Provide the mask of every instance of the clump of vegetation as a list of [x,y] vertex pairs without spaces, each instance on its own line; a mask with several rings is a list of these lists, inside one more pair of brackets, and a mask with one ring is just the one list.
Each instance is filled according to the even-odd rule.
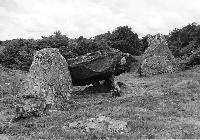
[[34,51],[37,50],[37,43],[35,40],[31,39],[12,39],[14,40],[9,40],[2,43],[3,47],[4,46],[6,47],[1,51],[0,56],[0,63],[4,66],[11,68],[24,70],[29,69],[30,66],[32,62],[33,58]]
[[200,46],[200,25],[195,24],[197,23],[192,23],[180,29],[175,29],[171,32],[170,33],[168,37],[169,48],[170,48],[172,52],[175,57],[187,57],[194,53]]
[[128,53],[135,55],[140,55],[142,52],[140,41],[137,34],[132,32],[131,28],[127,26],[122,26],[124,27],[119,27],[115,29],[112,33],[109,32],[104,34],[98,35],[93,38],[88,39],[81,36],[80,37],[75,39],[71,39],[64,35],[59,31],[54,32],[54,34],[46,37],[42,37],[42,39],[35,40],[33,39],[16,39],[4,41],[0,42],[2,46],[5,46],[5,48],[1,50],[0,57],[0,62],[3,66],[8,67],[14,69],[19,69],[23,70],[28,71],[31,64],[33,60],[33,56],[35,52],[35,51],[40,50],[44,48],[58,48],[63,56],[67,59],[82,55],[100,50],[106,50],[110,48],[115,48],[123,52]]
[[0,57],[0,62],[3,66],[8,67],[14,69],[19,69],[23,70],[28,71],[31,64],[33,60],[33,58],[35,51],[40,50],[44,48],[49,48],[49,47],[53,48],[57,48],[61,49],[64,47],[62,46],[66,47],[68,46],[69,38],[64,35],[62,35],[60,31],[56,31],[53,35],[46,37],[42,37],[42,39],[35,40],[33,39],[16,39],[4,41],[1,46],[5,46],[5,48],[1,50]]
[[105,43],[109,45],[111,47],[119,50],[125,53],[129,53],[133,55],[139,56],[140,55],[144,52],[146,45],[143,45],[146,43],[144,37],[141,41],[138,37],[137,33],[134,33],[130,27],[126,26],[119,26],[121,27],[117,27],[114,31],[103,34],[95,36],[95,40],[96,42],[100,42],[101,44]]

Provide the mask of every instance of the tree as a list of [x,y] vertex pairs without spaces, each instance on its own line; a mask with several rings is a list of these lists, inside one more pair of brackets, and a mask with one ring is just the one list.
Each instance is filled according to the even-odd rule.
[[95,39],[87,39],[82,36],[81,36],[77,39],[76,40],[77,46],[72,50],[79,55],[82,55],[87,53],[91,53],[99,50],[103,50],[104,48],[95,41],[93,40]]
[[57,32],[54,32],[54,34],[47,37],[42,37],[42,39],[37,40],[38,46],[39,48],[37,49],[47,48],[49,47],[54,48],[58,48],[62,46],[68,46],[69,38],[65,35],[61,35],[63,34],[59,31],[55,31]]
[[141,53],[140,46],[141,48],[139,41],[138,35],[135,33],[133,33],[131,28],[127,26],[119,26],[121,27],[117,27],[112,33],[110,39],[110,43],[111,47],[118,49],[121,51],[125,53],[129,53],[133,55],[140,55]]
[[175,28],[172,32],[171,31],[168,38],[168,42],[170,50],[171,50],[175,57],[181,57],[187,55],[185,56],[191,55],[191,53],[195,51],[198,47],[199,49],[200,39],[200,25],[195,24],[197,23],[191,23],[193,24],[188,24],[188,25],[180,29]]

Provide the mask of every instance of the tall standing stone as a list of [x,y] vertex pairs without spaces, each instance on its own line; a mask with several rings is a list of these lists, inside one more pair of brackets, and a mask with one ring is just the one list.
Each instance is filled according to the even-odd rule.
[[175,60],[174,56],[173,56],[171,51],[169,50],[168,46],[167,41],[164,35],[161,34],[157,34],[154,36],[149,35],[148,38],[148,46],[149,46],[145,51],[143,55],[143,59],[144,59],[154,56],[162,56],[166,57],[169,61],[174,62]]
[[145,76],[147,76],[159,74],[173,72],[175,69],[176,61],[174,57],[168,47],[167,42],[164,36],[165,35],[158,34],[154,36],[150,36],[149,34],[148,41],[149,47],[146,49],[143,55],[143,61],[141,67],[141,74]]
[[46,105],[50,105],[57,109],[62,108],[62,105],[65,100],[69,98],[70,94],[72,91],[72,82],[69,70],[68,69],[68,65],[65,59],[60,53],[58,49],[54,48],[45,48],[35,53],[33,62],[30,68],[29,73],[27,77],[24,81],[23,86],[20,92],[20,96],[23,97],[32,97],[30,98],[24,99],[22,108],[23,107],[25,111],[29,111],[29,112],[38,108],[43,111]]

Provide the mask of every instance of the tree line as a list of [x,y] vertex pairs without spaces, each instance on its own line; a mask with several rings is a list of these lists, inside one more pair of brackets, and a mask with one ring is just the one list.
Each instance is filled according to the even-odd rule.
[[[14,69],[19,69],[28,71],[31,64],[33,60],[33,56],[35,51],[50,47],[54,48],[58,48],[63,56],[67,59],[73,58],[77,56],[82,55],[100,50],[106,50],[110,48],[114,48],[119,50],[125,53],[129,53],[132,55],[138,56],[142,55],[146,48],[148,47],[147,36],[139,38],[137,33],[133,32],[131,28],[127,26],[120,26],[115,29],[111,32],[109,31],[103,34],[98,35],[88,39],[81,36],[78,38],[72,39],[63,34],[59,31],[54,32],[52,35],[35,40],[33,39],[15,39],[3,41],[0,41],[0,64],[7,67]],[[200,26],[195,23],[192,23],[180,29],[175,29],[169,33],[166,37],[169,45],[169,48],[172,52],[175,57],[183,59],[190,56],[200,48]]]

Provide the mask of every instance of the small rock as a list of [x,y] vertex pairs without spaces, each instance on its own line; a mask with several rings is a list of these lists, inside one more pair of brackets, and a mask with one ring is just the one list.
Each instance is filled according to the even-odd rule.
[[106,133],[108,132],[113,133],[113,132],[116,133],[126,133],[128,131],[127,126],[127,122],[119,120],[112,119],[109,117],[104,116],[100,116],[97,118],[92,118],[88,119],[85,121],[83,121],[73,122],[69,124],[69,128],[81,128],[86,130],[86,132],[95,131]]

